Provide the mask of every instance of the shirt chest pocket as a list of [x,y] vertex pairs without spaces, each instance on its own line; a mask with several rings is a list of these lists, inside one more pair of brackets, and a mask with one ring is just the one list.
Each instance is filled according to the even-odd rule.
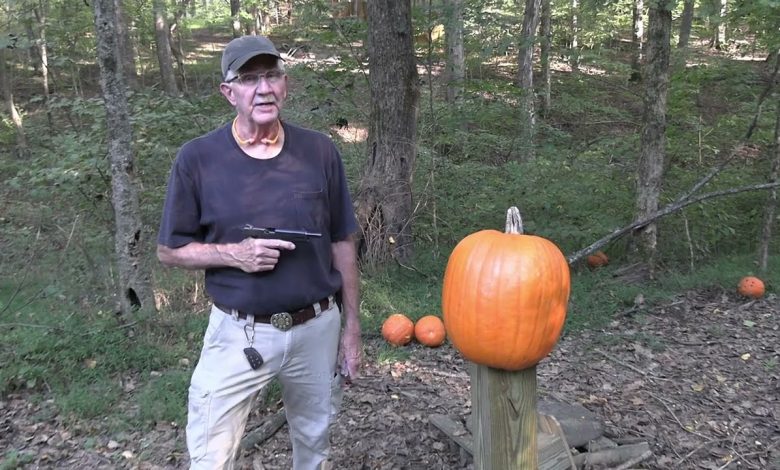
[[327,225],[327,210],[325,195],[324,191],[295,191],[293,194],[293,201],[296,213],[297,222],[300,226],[300,228],[308,231],[321,232],[325,232]]

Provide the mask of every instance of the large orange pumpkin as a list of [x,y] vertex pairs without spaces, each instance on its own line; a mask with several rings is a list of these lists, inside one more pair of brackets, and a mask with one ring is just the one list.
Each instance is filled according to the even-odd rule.
[[400,313],[396,313],[389,316],[383,323],[381,332],[386,341],[394,346],[402,346],[407,344],[412,340],[414,333],[414,323],[406,316]]
[[431,347],[438,347],[444,342],[446,335],[445,327],[441,319],[434,315],[427,315],[417,320],[414,329],[414,335],[417,341],[424,345]]
[[752,276],[748,276],[741,279],[738,285],[738,293],[744,296],[756,299],[762,297],[765,292],[765,287],[763,281],[756,277]]
[[444,278],[442,304],[447,335],[455,347],[469,360],[475,363],[506,370],[521,370],[535,365],[551,351],[559,338],[565,319],[570,290],[570,273],[567,261],[555,244],[541,237],[522,234],[522,223],[518,209],[513,207],[508,210],[506,234],[493,230],[484,230],[467,236],[454,249],[449,259]]

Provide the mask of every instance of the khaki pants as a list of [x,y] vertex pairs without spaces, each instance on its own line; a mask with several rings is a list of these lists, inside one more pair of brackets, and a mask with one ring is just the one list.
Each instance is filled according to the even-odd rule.
[[[329,454],[329,426],[339,407],[341,396],[341,384],[336,365],[341,321],[338,307],[331,301],[332,306],[314,318],[287,331],[281,331],[270,325],[256,323],[253,328],[247,325],[247,321],[213,307],[211,313],[200,358],[193,374],[189,391],[187,444],[191,460],[191,469],[205,470],[232,469],[251,406],[259,390],[277,376],[283,388],[283,400],[292,443],[294,470],[313,470],[319,468]],[[242,350],[250,345],[247,336],[251,337],[252,329],[254,333],[253,347],[263,356],[264,363],[258,370],[252,370]]]

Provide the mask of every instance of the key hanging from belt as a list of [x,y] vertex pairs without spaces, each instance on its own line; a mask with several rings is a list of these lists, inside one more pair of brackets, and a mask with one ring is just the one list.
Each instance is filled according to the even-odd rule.
[[261,355],[253,346],[255,334],[254,325],[254,319],[251,315],[247,320],[247,322],[244,326],[244,332],[248,342],[249,346],[243,350],[244,353],[252,369],[255,370],[259,369],[262,365],[264,361]]

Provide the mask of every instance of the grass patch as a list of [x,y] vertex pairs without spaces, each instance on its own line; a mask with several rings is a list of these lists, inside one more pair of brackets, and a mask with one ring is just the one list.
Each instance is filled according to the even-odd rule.
[[378,350],[376,360],[380,364],[384,364],[402,362],[408,360],[411,356],[410,348],[400,347],[394,347],[384,343]]
[[137,398],[139,408],[138,419],[143,423],[150,424],[160,422],[176,423],[181,426],[186,425],[186,406],[191,370],[169,370],[159,375],[152,376],[143,387]]

